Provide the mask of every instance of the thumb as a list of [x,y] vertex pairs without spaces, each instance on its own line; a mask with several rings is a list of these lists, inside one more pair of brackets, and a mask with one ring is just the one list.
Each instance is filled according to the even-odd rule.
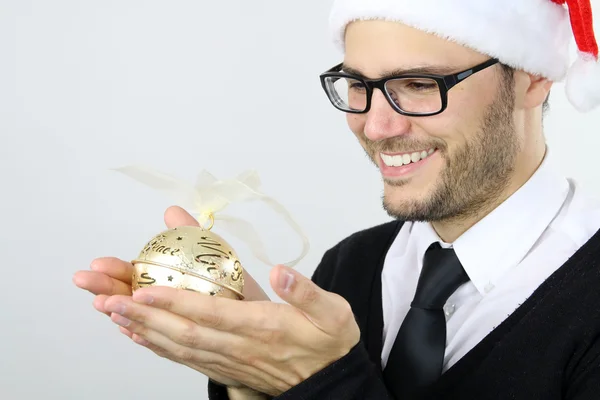
[[308,278],[291,268],[281,265],[277,265],[272,270],[270,276],[270,282],[273,289],[279,297],[302,312],[315,325],[324,332],[333,333],[340,329],[340,321],[345,320],[345,317],[353,318],[350,306],[345,299],[334,293],[328,292],[322,289]]
[[170,229],[182,226],[199,226],[199,222],[190,214],[182,208],[178,206],[172,206],[167,209],[164,214],[164,221],[167,227]]

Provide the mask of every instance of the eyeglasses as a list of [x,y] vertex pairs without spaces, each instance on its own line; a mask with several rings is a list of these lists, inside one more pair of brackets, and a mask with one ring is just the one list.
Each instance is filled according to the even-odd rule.
[[458,84],[474,74],[498,63],[498,59],[491,59],[472,68],[450,75],[422,74],[406,74],[375,80],[369,80],[350,74],[341,71],[343,62],[320,75],[321,84],[333,106],[344,112],[359,114],[368,112],[371,107],[371,101],[374,88],[382,91],[392,108],[402,115],[420,117],[436,115],[442,113],[447,107],[448,101],[447,92]]

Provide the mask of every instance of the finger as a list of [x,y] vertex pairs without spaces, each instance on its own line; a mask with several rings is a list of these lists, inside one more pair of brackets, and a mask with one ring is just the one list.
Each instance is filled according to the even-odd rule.
[[244,288],[243,286],[244,301],[268,301],[270,300],[268,296],[260,286],[248,272],[244,269]]
[[181,226],[199,226],[199,222],[195,218],[182,208],[177,206],[173,206],[168,208],[165,212],[164,216],[164,220],[166,225],[169,229],[175,228]]
[[347,318],[354,318],[349,305],[342,297],[336,294],[328,292],[322,289],[309,279],[298,272],[288,267],[282,265],[278,265],[272,269],[270,276],[270,282],[273,289],[280,298],[304,313],[305,316],[310,319],[313,324],[326,333],[333,333],[340,328],[340,322]]
[[[226,357],[219,353],[218,349],[223,349],[224,343],[218,336],[224,333],[216,331],[214,335],[202,333],[190,326],[186,326],[176,319],[147,316],[143,316],[129,309],[122,314],[112,313],[111,320],[116,324],[125,329],[133,335],[137,335],[179,359],[185,361],[201,360],[207,363],[225,362]],[[142,319],[142,322],[135,319]]]
[[147,348],[152,351],[159,356],[170,360],[174,362],[178,362],[177,361],[174,356],[170,354],[163,349],[154,344],[151,343],[139,334],[133,333],[129,330],[119,325],[119,329],[121,333],[128,337],[134,342],[139,345]]
[[[136,303],[126,296],[115,296],[106,300],[105,307],[107,311],[112,312],[111,319],[117,324],[130,330],[131,332],[141,334],[145,337],[147,331],[154,331],[167,338],[176,345],[226,354],[235,354],[236,350],[241,342],[241,338],[228,332],[224,332],[201,326],[190,320],[174,313],[158,308]],[[130,324],[135,330],[131,330]]]
[[[281,321],[288,320],[287,314],[297,314],[296,310],[286,305],[269,302],[242,302],[226,298],[213,297],[194,292],[164,287],[141,288],[133,294],[132,299],[135,303],[141,299],[151,305],[140,304],[124,311],[127,316],[151,330],[155,330],[180,345],[218,353],[240,365],[240,368],[256,368],[272,376],[282,376],[277,364],[271,364],[266,356],[272,339],[282,332]],[[276,314],[279,310],[283,310],[282,314]],[[157,312],[150,312],[153,308]]]
[[93,304],[94,308],[98,311],[107,315],[110,316],[110,312],[106,311],[104,306],[105,302],[108,297],[107,295],[97,295],[94,299]]
[[134,342],[153,351],[153,352],[162,357],[170,359],[173,361],[175,361],[172,356],[168,354],[165,350],[151,343],[138,334],[132,332],[126,328],[119,326],[119,331],[128,337]]
[[158,355],[196,370],[215,380],[226,383],[242,382],[252,386],[260,385],[265,381],[264,377],[268,377],[267,381],[272,383],[281,388],[287,388],[286,383],[289,379],[281,379],[281,370],[261,361],[258,357],[252,365],[245,363],[238,350],[235,353],[237,357],[233,357],[216,351],[209,351],[191,348],[172,341],[170,338],[135,321],[123,321],[119,315],[114,314],[111,318],[117,324],[126,324],[127,328],[121,327],[123,333],[131,337],[134,342],[148,348]]
[[[139,345],[147,348],[152,351],[159,356],[170,360],[174,362],[178,362],[174,355],[171,354],[162,348],[150,342],[139,334],[133,333],[127,329],[120,326],[119,328],[122,333],[130,338],[134,342]],[[191,367],[192,366],[182,363],[183,364]]]
[[92,271],[103,273],[110,277],[128,284],[132,283],[133,265],[129,262],[113,257],[104,257],[102,258],[97,258],[92,262],[90,267]]
[[[164,349],[153,343],[147,340],[139,334],[133,333],[133,334],[124,328],[120,327],[121,331],[127,336],[131,338],[133,342],[150,350],[157,355],[168,360],[195,370],[203,374],[213,380],[229,387],[239,387],[242,385],[237,381],[223,374],[226,369],[219,364],[212,363],[208,363],[200,358],[198,354],[193,361],[185,361],[168,352]],[[247,382],[255,380],[252,375],[241,371],[239,366],[235,366],[237,370],[234,374],[240,377],[247,378],[243,381]],[[232,371],[227,371],[230,375]],[[263,382],[261,380],[257,382]]]
[[192,291],[182,290],[161,286],[141,288],[133,294],[132,299],[135,303],[150,305],[154,308],[161,309],[183,317],[194,322],[199,325],[217,330],[237,333],[245,330],[245,328],[254,329],[258,323],[255,317],[258,308],[262,302],[243,302],[227,298],[206,295]]
[[120,280],[115,279],[103,273],[92,271],[79,271],[74,275],[73,280],[74,284],[80,288],[88,291],[96,295],[104,294],[105,295],[130,295],[132,291],[131,289],[131,285]]
[[[137,342],[134,334],[125,328],[120,326],[119,325],[119,330],[125,335]],[[138,337],[140,341],[144,339]],[[137,344],[143,344],[143,342],[139,343]]]

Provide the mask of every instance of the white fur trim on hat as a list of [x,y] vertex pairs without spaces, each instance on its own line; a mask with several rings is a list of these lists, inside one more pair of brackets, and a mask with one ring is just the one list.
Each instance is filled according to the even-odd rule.
[[346,27],[349,22],[356,20],[380,19],[400,22],[424,31],[432,33],[498,59],[504,64],[557,81],[564,79],[569,67],[569,45],[572,35],[567,9],[549,0],[358,0],[334,0],[330,16],[330,27],[334,42],[344,51],[344,40]]

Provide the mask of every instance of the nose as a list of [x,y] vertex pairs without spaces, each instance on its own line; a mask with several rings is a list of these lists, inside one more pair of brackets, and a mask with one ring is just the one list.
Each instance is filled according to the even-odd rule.
[[371,107],[366,117],[366,122],[364,128],[364,133],[367,138],[373,141],[377,141],[396,136],[407,134],[411,126],[409,118],[400,114],[394,110],[388,102],[384,95],[380,90],[376,89],[372,96]]

